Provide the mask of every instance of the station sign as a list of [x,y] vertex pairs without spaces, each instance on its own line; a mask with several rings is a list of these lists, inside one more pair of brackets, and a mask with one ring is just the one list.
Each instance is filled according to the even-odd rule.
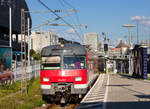
[[142,67],[143,79],[147,79],[147,48],[142,48]]

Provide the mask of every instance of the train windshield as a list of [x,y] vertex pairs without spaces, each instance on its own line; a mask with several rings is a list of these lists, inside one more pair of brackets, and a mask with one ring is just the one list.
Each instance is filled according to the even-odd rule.
[[52,56],[50,57],[42,57],[42,69],[47,70],[55,70],[60,69],[60,63],[61,63],[60,59],[61,61],[60,56]]
[[86,68],[85,57],[83,56],[65,56],[63,60],[64,62],[64,69],[85,69]]

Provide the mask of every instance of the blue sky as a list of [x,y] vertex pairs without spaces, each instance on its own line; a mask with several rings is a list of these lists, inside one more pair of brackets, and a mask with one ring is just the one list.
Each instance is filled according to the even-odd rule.
[[[64,17],[65,20],[71,24],[79,24],[84,24],[88,25],[88,29],[82,28],[82,33],[78,27],[77,30],[80,35],[82,38],[84,33],[95,32],[99,34],[100,41],[102,41],[102,32],[105,32],[106,36],[110,39],[112,44],[115,45],[119,42],[118,41],[122,39],[122,40],[126,41],[127,39],[128,33],[127,28],[120,27],[124,24],[136,24],[137,20],[139,24],[139,34],[140,40],[145,40],[150,39],[150,30],[149,32],[150,26],[150,0],[40,0],[42,1],[48,6],[52,9],[60,9],[64,10],[68,9],[72,9],[72,7],[66,4],[65,1],[72,5],[78,12],[79,13],[75,14],[70,15],[72,16]],[[81,38],[78,37],[71,29],[71,28],[63,26],[56,27],[50,26],[46,26],[41,28],[43,29],[41,30],[47,30],[49,29],[56,32],[61,36],[70,40],[75,40],[81,42]],[[36,25],[40,24],[46,21],[47,20],[51,20],[55,18],[57,18],[51,13],[42,13],[40,14],[32,14],[31,17],[32,15],[33,26]],[[30,11],[41,10],[47,10],[36,0],[26,0],[27,3],[29,7]],[[134,38],[132,39],[136,42],[136,28],[131,28],[131,33]],[[61,21],[56,21],[58,22],[54,22],[54,23],[65,24]],[[60,16],[66,14],[68,13],[58,13]]]

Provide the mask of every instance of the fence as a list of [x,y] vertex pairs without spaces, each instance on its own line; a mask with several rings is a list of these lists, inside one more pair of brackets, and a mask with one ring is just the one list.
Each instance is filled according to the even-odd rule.
[[20,62],[15,63],[17,62],[15,62],[13,66],[12,72],[13,78],[11,78],[15,81],[19,81],[25,78],[28,80],[32,79],[30,78],[35,78],[40,77],[40,61],[31,61],[31,65],[29,66],[24,67],[20,66],[23,64]]

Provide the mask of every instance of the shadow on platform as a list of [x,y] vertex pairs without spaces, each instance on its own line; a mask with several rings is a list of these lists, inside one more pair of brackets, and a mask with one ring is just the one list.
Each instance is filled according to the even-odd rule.
[[119,84],[113,85],[109,84],[111,85],[104,85],[107,86],[114,86],[119,87],[128,86],[132,86],[132,84]]
[[137,97],[142,99],[146,99],[150,101],[150,95],[134,95]]
[[[131,101],[129,102],[106,102],[106,109],[149,109],[150,107],[150,102],[148,101],[141,101],[143,102],[136,101],[138,102],[132,101],[134,102]],[[102,109],[103,107],[103,102],[92,102],[90,103],[82,103],[81,102],[80,107],[76,108],[79,109]]]
[[136,78],[132,76],[127,74],[119,74],[121,77],[122,78],[123,78],[131,79]]
[[118,74],[122,77],[120,78],[133,79],[138,80],[142,80],[144,81],[140,81],[146,83],[150,83],[150,81],[146,80],[148,81],[145,81],[143,79],[129,75],[125,74]]

